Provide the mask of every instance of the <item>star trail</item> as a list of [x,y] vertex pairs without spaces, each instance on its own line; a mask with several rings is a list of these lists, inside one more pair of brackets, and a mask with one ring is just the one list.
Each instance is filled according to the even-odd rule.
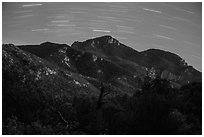
[[71,2],[60,3],[48,2],[44,3],[38,2],[39,3],[19,2],[12,3],[2,2],[2,39],[3,43],[24,44],[38,44],[47,41],[59,43],[65,43],[70,45],[75,41],[83,41],[92,38],[104,35],[110,35],[117,39],[122,43],[139,51],[145,50],[151,48],[157,48],[170,51],[179,55],[187,61],[191,65],[201,71],[202,67],[202,7],[202,3],[159,3],[157,2],[153,3],[149,2],[143,3],[131,2],[133,3],[120,2],[107,3],[87,2],[79,2],[75,3]]

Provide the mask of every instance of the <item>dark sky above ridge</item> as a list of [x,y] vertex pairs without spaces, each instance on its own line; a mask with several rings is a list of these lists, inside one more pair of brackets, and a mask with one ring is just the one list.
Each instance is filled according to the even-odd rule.
[[179,55],[187,61],[191,65],[200,71],[202,70],[202,7],[201,3],[160,3],[156,2],[152,3],[151,2],[141,3],[135,2],[131,3],[117,2],[98,3],[82,2],[72,3],[68,2],[64,3],[55,3],[51,2],[41,3],[30,3],[26,2],[6,3],[2,3],[2,39],[3,43],[24,44],[39,44],[46,41],[49,41],[57,43],[65,43],[70,45],[75,41],[83,41],[95,37],[106,35],[111,35],[122,43],[139,51],[151,48],[157,48],[175,53]]

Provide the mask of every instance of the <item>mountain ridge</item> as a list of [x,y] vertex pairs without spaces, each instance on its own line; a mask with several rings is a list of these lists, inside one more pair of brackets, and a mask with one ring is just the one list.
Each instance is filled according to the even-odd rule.
[[[113,134],[115,130],[115,126],[119,126],[117,131],[121,131],[121,126],[126,127],[125,123],[127,120],[133,123],[130,133],[136,132],[132,127],[139,127],[137,134],[148,125],[149,121],[155,120],[155,116],[150,114],[157,112],[162,115],[156,115],[157,120],[152,127],[156,127],[166,109],[166,121],[169,126],[169,119],[174,122],[175,118],[183,121],[183,114],[192,117],[192,113],[196,116],[195,121],[202,118],[200,118],[202,107],[202,92],[201,88],[202,74],[186,64],[184,60],[178,56],[174,54],[156,50],[147,50],[143,52],[138,52],[124,45],[112,41],[110,37],[105,37],[106,40],[100,38],[86,41],[79,46],[74,47],[63,44],[59,44],[46,42],[39,45],[17,46],[10,44],[2,44],[2,51],[2,112],[3,126],[5,134],[21,131],[25,134],[36,133],[45,134],[49,134],[53,132],[56,134],[78,134],[73,131],[78,131],[83,134],[96,132],[88,131],[98,127],[92,124],[100,125],[105,121],[110,124],[108,131],[113,128]],[[119,124],[111,125],[112,118],[116,118],[115,121],[123,121]],[[142,119],[141,123],[134,125],[135,116],[139,122]],[[146,124],[139,128],[147,119]],[[171,126],[173,127],[178,123],[176,119],[176,123]],[[26,125],[23,129],[21,129],[22,125]],[[184,113],[182,108],[187,109]],[[130,132],[124,130],[125,134]],[[170,128],[165,126],[161,125],[161,127]],[[201,127],[199,123],[196,127]],[[142,116],[137,118],[138,114]],[[103,116],[108,119],[102,119]],[[153,110],[148,107],[152,106]],[[85,49],[82,50],[84,44]],[[128,129],[130,124],[127,124]],[[149,116],[151,118],[148,122]],[[177,109],[180,111],[178,114]],[[97,131],[96,133],[102,133]]]
[[183,85],[195,81],[201,81],[201,73],[192,67],[187,64],[180,56],[174,53],[168,51],[164,51],[159,49],[148,49],[140,52],[121,43],[110,35],[103,36],[91,39],[81,42],[76,41],[70,46],[66,44],[59,44],[51,42],[45,42],[38,45],[29,45],[17,46],[21,49],[25,51],[33,54],[48,61],[49,62],[58,66],[66,70],[88,77],[92,77],[98,79],[98,81],[105,81],[119,78],[124,76],[133,79],[129,77],[131,77],[142,80],[148,72],[152,78],[159,77],[167,79],[178,84]]
[[[159,74],[161,75],[163,71],[167,71],[176,75],[178,75],[176,79],[181,79],[178,77],[181,77],[182,73],[189,69],[189,68],[196,73],[196,76],[198,76],[200,72],[191,66],[190,66],[186,63],[184,59],[183,59],[178,55],[177,54],[159,49],[149,49],[142,51],[139,52],[123,44],[115,45],[113,41],[110,45],[107,40],[114,41],[114,40],[115,39],[110,36],[104,36],[93,39],[87,40],[82,42],[74,43],[70,46],[75,49],[83,51],[85,51],[98,54],[100,56],[110,57],[113,60],[118,60],[117,57],[119,57],[123,59],[128,60],[135,63],[148,68],[150,71],[153,67],[157,69]],[[127,54],[123,54],[125,53],[125,49],[128,49]],[[105,39],[106,43],[104,45],[103,39]],[[126,48],[117,48],[121,46]],[[180,82],[183,83],[187,83],[188,81],[187,79],[186,82]],[[96,50],[97,47],[100,50]],[[103,44],[101,45],[98,43],[102,43]],[[102,39],[102,42],[100,40]],[[114,39],[112,40],[109,39]]]

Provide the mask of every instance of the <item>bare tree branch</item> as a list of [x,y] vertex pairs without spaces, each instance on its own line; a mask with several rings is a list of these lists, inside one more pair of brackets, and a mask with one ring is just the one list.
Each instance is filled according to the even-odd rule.
[[68,128],[69,124],[70,123],[66,120],[65,119],[59,111],[57,111],[60,116],[60,117],[66,124],[66,130]]

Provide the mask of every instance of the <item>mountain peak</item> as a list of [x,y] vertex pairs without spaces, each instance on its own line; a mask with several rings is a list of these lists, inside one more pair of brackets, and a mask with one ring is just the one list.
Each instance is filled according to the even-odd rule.
[[94,39],[110,39],[114,38],[110,35],[105,35],[103,36],[97,37]]
[[92,40],[101,41],[103,41],[103,43],[108,44],[117,44],[118,46],[119,42],[119,41],[114,38],[113,37],[109,35],[105,35],[105,36],[98,37]]
[[76,48],[82,48],[85,47],[83,46],[92,48],[99,47],[97,48],[109,45],[116,46],[118,46],[122,44],[117,40],[111,36],[109,35],[105,35],[103,36],[102,36],[90,39],[87,40],[82,42],[76,41],[71,45],[71,47]]
[[65,44],[61,44],[50,42],[47,41],[47,42],[42,43],[39,45],[44,46],[51,46],[55,47],[63,45],[64,46],[68,46]]
[[[48,42],[49,41],[45,42],[44,42],[39,45],[44,46],[56,44],[57,43]],[[58,45],[59,44],[57,44],[57,45]]]

